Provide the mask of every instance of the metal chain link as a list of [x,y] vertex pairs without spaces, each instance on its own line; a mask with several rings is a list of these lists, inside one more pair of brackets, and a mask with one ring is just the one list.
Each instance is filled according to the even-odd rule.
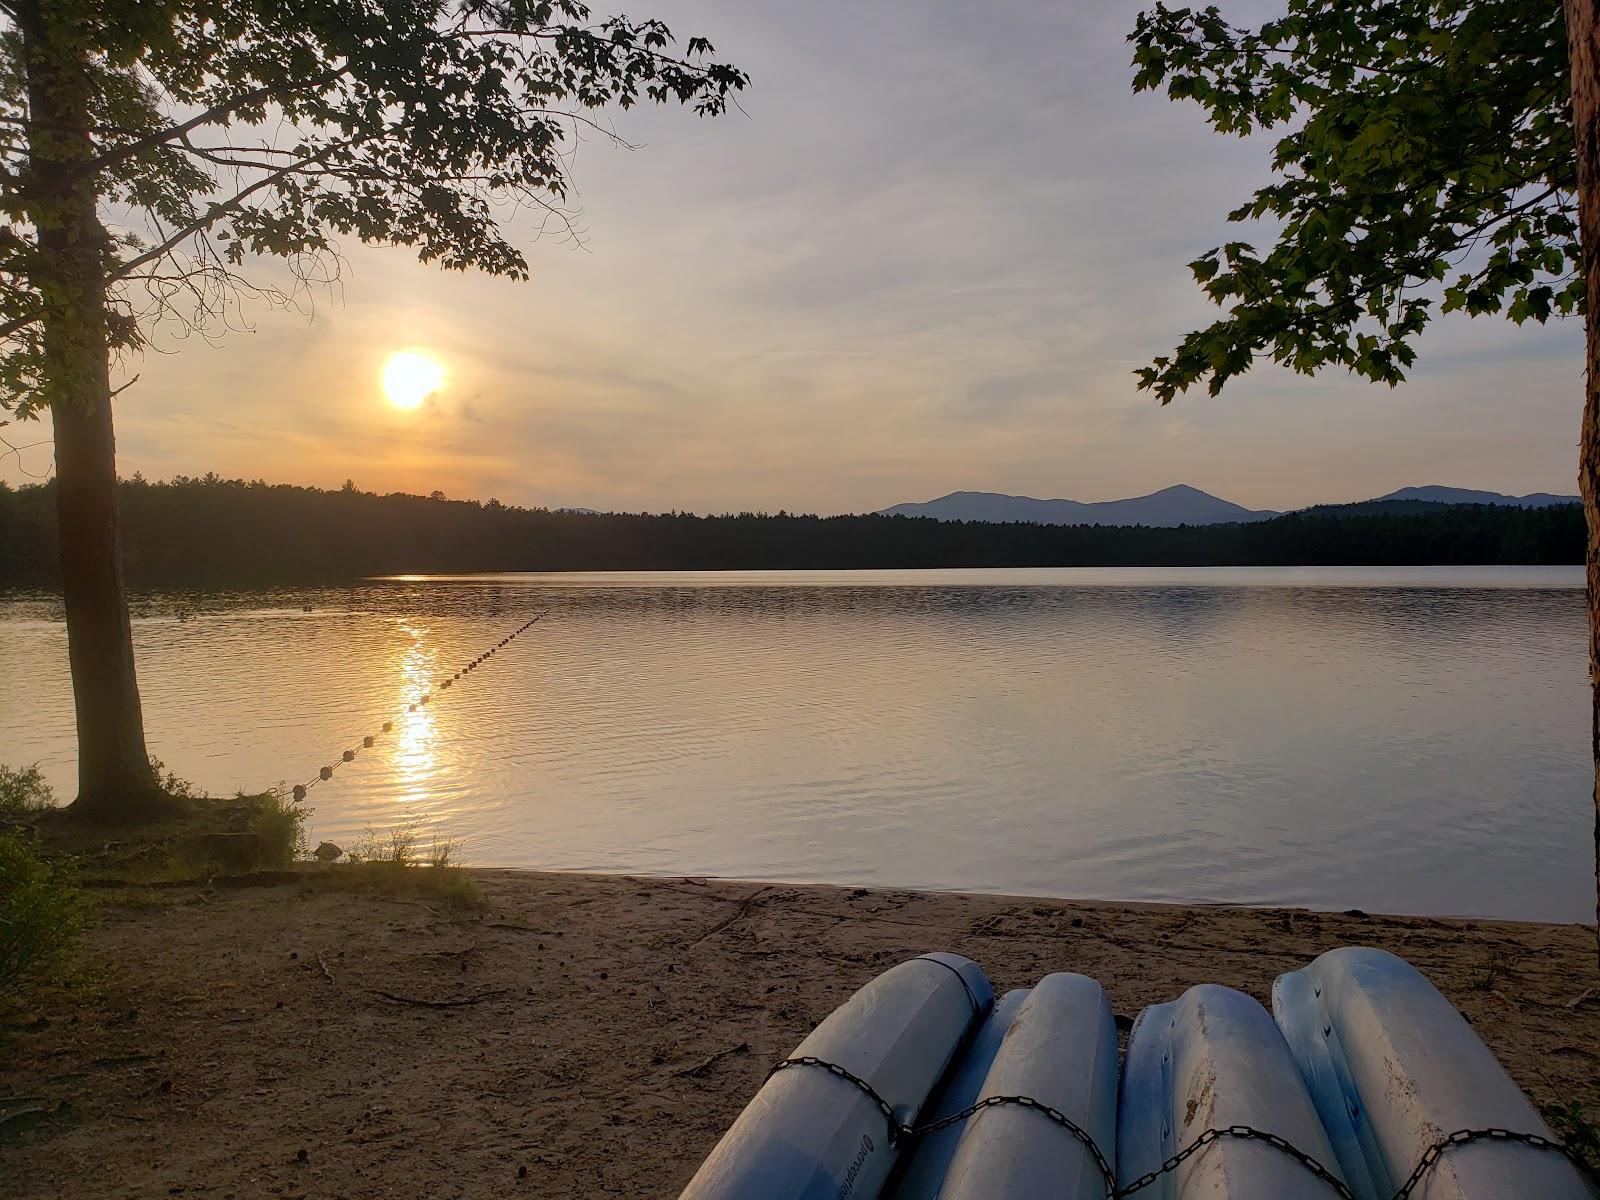
[[[1205,1130],[1191,1143],[1162,1162],[1159,1167],[1119,1187],[1111,1164],[1089,1133],[1058,1110],[1028,1096],[988,1096],[955,1113],[920,1126],[898,1122],[891,1107],[867,1081],[832,1062],[808,1055],[779,1061],[768,1072],[768,1079],[784,1069],[803,1066],[821,1069],[848,1082],[869,1098],[885,1118],[891,1146],[901,1139],[915,1139],[951,1127],[985,1108],[1007,1105],[1035,1110],[1071,1133],[1085,1146],[1105,1180],[1107,1200],[1119,1200],[1146,1188],[1209,1145],[1228,1137],[1265,1143],[1291,1158],[1328,1186],[1342,1200],[1357,1200],[1348,1186],[1319,1161],[1279,1135],[1242,1124]],[[1407,1200],[1448,1150],[1474,1142],[1488,1140],[1509,1142],[1558,1153],[1592,1181],[1600,1185],[1600,1173],[1570,1147],[1541,1135],[1491,1127],[1455,1131],[1429,1148],[1404,1183],[1389,1200]]]
[[900,1140],[920,1138],[962,1122],[983,1109],[1000,1106],[1016,1106],[1037,1111],[1069,1132],[1083,1144],[1095,1162],[1105,1182],[1107,1200],[1115,1200],[1116,1194],[1114,1169],[1090,1134],[1059,1110],[1027,1096],[1001,1095],[986,1097],[953,1114],[920,1126],[900,1123],[895,1116],[893,1109],[868,1082],[836,1064],[813,1056],[804,1056],[782,1060],[772,1067],[767,1078],[785,1069],[800,1066],[820,1068],[850,1083],[870,1099],[884,1116],[888,1127],[888,1140],[891,1145]]
[[1112,1200],[1120,1194],[1116,1188],[1114,1169],[1090,1134],[1059,1110],[1025,1095],[997,1095],[984,1098],[949,1116],[920,1127],[902,1126],[904,1136],[918,1137],[941,1130],[964,1120],[982,1109],[997,1106],[1015,1106],[1037,1111],[1070,1133],[1082,1143],[1094,1161],[1105,1183],[1107,1200]]
[[1357,1200],[1348,1186],[1318,1161],[1279,1135],[1242,1125],[1233,1125],[1228,1127],[1207,1129],[1186,1147],[1168,1158],[1157,1168],[1114,1191],[1114,1197],[1125,1197],[1143,1189],[1173,1170],[1205,1147],[1226,1137],[1261,1141],[1284,1153],[1331,1187],[1342,1200]]
[[1592,1182],[1600,1186],[1600,1172],[1570,1147],[1560,1142],[1538,1135],[1501,1128],[1490,1127],[1481,1129],[1455,1131],[1428,1149],[1406,1181],[1393,1196],[1391,1200],[1406,1200],[1420,1184],[1429,1169],[1437,1163],[1449,1149],[1474,1142],[1488,1140],[1510,1142],[1559,1153]]
[[888,1139],[891,1145],[906,1131],[906,1127],[898,1121],[891,1106],[880,1096],[870,1083],[835,1063],[812,1056],[801,1056],[782,1060],[773,1065],[766,1076],[768,1080],[785,1069],[796,1067],[812,1067],[824,1070],[850,1083],[870,1099],[883,1115],[888,1126]]

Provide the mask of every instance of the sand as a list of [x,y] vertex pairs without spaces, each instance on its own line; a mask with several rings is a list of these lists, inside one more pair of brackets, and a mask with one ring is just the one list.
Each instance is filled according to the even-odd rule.
[[894,962],[931,949],[952,949],[978,959],[998,989],[1028,984],[1052,969],[1075,969],[1101,980],[1120,1019],[1201,981],[1223,981],[1265,1000],[1273,977],[1339,944],[1381,945],[1409,957],[1459,1006],[1539,1105],[1576,1099],[1600,1117],[1600,990],[1593,928],[1240,908],[1142,906],[900,891],[533,873],[475,872],[488,906],[465,916],[422,902],[274,887],[162,893],[158,903],[104,905],[89,935],[93,983],[49,998],[45,1016],[15,1021],[0,1045],[0,1113],[43,1109],[0,1124],[0,1191],[9,1197],[673,1197],[777,1060],[859,985]]

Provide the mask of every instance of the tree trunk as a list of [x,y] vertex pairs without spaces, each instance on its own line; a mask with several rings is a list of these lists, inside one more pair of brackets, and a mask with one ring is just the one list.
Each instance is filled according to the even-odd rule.
[[1597,915],[1600,919],[1600,0],[1565,0],[1578,171],[1580,223],[1586,293],[1586,363],[1585,396],[1580,439],[1579,481],[1587,527],[1586,569],[1589,624],[1589,670],[1591,682],[1591,747],[1594,759],[1594,778]]
[[167,806],[149,764],[122,571],[110,388],[105,274],[106,234],[97,217],[94,177],[79,168],[94,149],[89,134],[90,63],[87,48],[75,42],[70,16],[50,17],[50,0],[25,0],[17,6],[18,25],[24,39],[30,118],[30,181],[38,198],[32,210],[41,262],[41,292],[48,302],[43,320],[44,398],[53,415],[60,552],[79,751],[79,794],[73,812],[97,819],[118,821],[151,818]]

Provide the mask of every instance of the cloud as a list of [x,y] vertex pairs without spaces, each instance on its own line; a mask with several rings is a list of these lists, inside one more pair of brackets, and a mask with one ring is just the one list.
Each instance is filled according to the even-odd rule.
[[[1490,319],[1445,321],[1423,341],[1414,380],[1394,393],[1334,374],[1306,380],[1264,363],[1216,398],[1189,396],[1163,409],[1135,390],[1132,370],[1213,316],[1183,264],[1237,231],[1223,216],[1265,177],[1268,142],[1215,136],[1197,108],[1130,92],[1127,43],[1138,2],[1019,3],[968,11],[904,0],[722,6],[703,0],[652,0],[679,33],[705,32],[755,79],[741,112],[707,122],[675,110],[634,110],[614,117],[636,154],[591,138],[576,149],[575,169],[587,246],[531,245],[529,284],[435,271],[394,250],[348,246],[342,298],[318,302],[315,317],[258,311],[254,331],[145,358],[118,414],[124,472],[219,472],[334,485],[351,476],[366,486],[604,508],[854,510],[971,487],[1101,500],[1187,481],[1251,506],[1280,507],[1377,493],[1406,483],[1441,482],[1519,492],[1570,487],[1581,378],[1581,332],[1574,323],[1533,331]],[[382,404],[375,381],[385,354],[422,344],[449,363],[450,386],[417,414],[397,414]],[[1270,5],[1232,2],[1230,17],[1259,20]]]

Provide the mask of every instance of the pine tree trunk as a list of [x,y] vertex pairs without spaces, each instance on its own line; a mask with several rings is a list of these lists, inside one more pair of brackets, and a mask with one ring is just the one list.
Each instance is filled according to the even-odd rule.
[[1579,481],[1587,527],[1587,588],[1589,623],[1589,667],[1591,683],[1591,744],[1595,767],[1597,917],[1600,917],[1600,39],[1600,0],[1565,0],[1578,171],[1580,222],[1586,292],[1586,334],[1587,340],[1585,396],[1580,439]]
[[80,169],[94,148],[88,132],[90,83],[87,48],[73,42],[70,17],[51,20],[48,0],[25,0],[17,6],[18,26],[24,38],[30,117],[30,167],[39,199],[32,209],[40,256],[41,291],[48,303],[43,322],[46,401],[53,415],[60,552],[79,751],[79,793],[73,812],[95,819],[115,821],[148,819],[166,808],[147,755],[122,569],[110,390],[105,271],[106,234],[97,217],[93,177]]

